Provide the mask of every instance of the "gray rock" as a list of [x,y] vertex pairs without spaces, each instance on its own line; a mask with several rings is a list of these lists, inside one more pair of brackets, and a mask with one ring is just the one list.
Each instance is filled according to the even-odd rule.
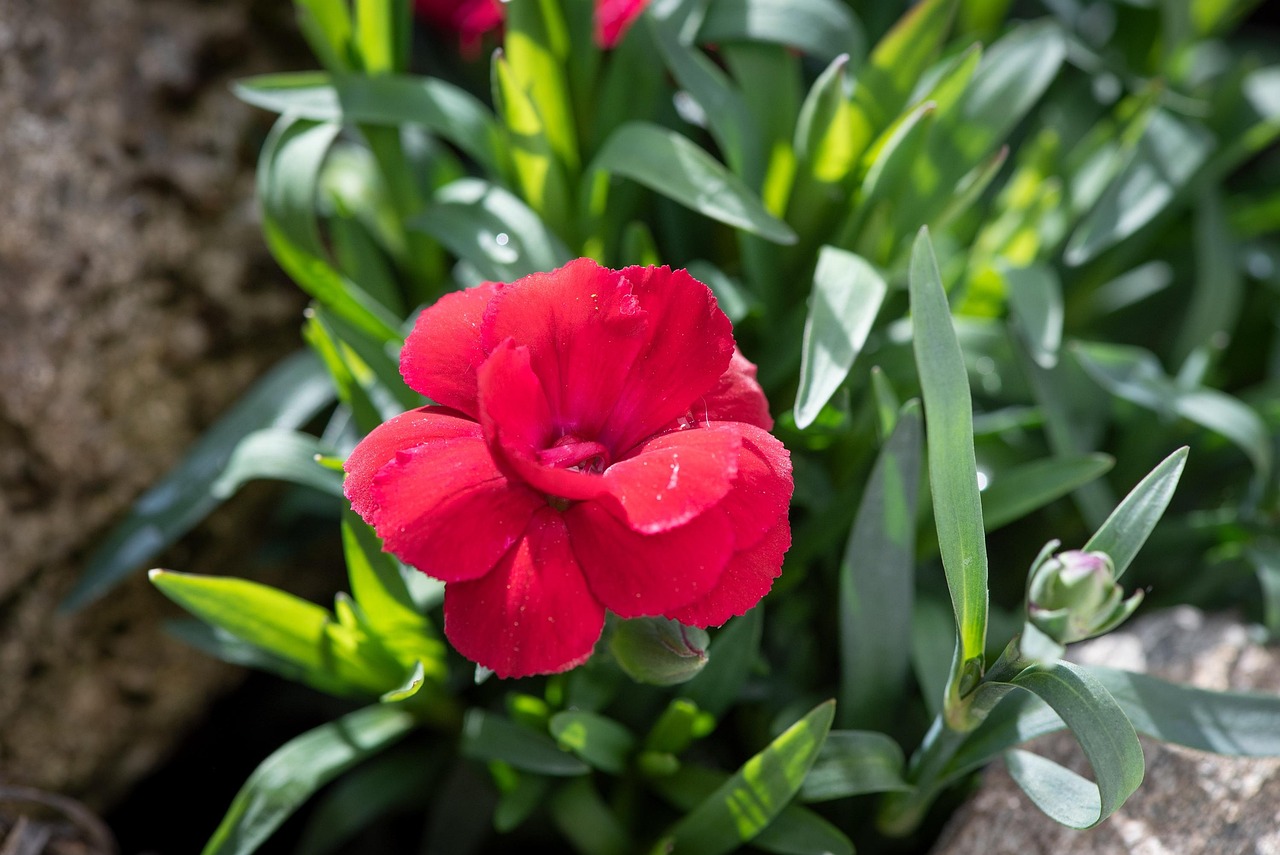
[[[1120,811],[1095,830],[1079,831],[1061,827],[1037,811],[998,761],[984,773],[979,790],[949,823],[934,851],[935,855],[1049,855],[1109,855],[1129,852],[1138,855],[1280,855],[1280,759],[1228,758],[1142,739],[1147,760],[1145,782]],[[1280,693],[1280,651],[1252,644],[1248,629],[1232,616],[1208,615],[1187,606],[1140,618],[1109,635],[1071,648],[1069,655],[1074,661],[1149,673],[1162,678],[1207,689]],[[1083,773],[1088,769],[1073,738],[1062,732],[1031,743],[1031,749]]]

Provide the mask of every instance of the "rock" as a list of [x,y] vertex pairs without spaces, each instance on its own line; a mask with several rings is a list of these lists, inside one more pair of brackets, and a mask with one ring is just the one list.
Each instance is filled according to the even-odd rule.
[[[1117,813],[1095,830],[1079,831],[1062,827],[1038,812],[998,761],[987,769],[977,792],[951,820],[934,850],[935,855],[1034,855],[1041,853],[1092,855],[1131,853],[1138,855],[1280,855],[1280,824],[1276,823],[1280,796],[1280,759],[1227,758],[1142,738],[1147,770],[1142,786]],[[1231,615],[1207,615],[1190,607],[1181,607],[1143,617],[1108,635],[1070,649],[1074,661],[1149,673],[1165,679],[1208,689],[1280,693],[1280,651],[1251,644],[1248,629]],[[1032,742],[1031,749],[1081,772],[1087,770],[1078,747],[1070,734],[1060,733]]]
[[[265,6],[287,17],[290,5],[174,0],[0,0],[0,209],[0,685],[0,779],[105,804],[158,761],[232,672],[162,634],[158,622],[173,612],[140,576],[81,614],[68,617],[55,612],[94,545],[142,491],[173,464],[197,435],[273,362],[297,346],[302,298],[273,267],[259,235],[253,200],[253,160],[270,118],[235,101],[228,84],[243,75],[305,63],[289,21],[266,18]],[[233,544],[251,512],[230,510],[178,555],[181,569],[222,573],[243,562],[246,546]]]

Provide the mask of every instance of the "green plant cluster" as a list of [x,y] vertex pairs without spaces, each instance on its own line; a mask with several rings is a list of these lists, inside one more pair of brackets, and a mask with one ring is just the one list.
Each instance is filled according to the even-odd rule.
[[[155,585],[202,620],[177,631],[213,654],[370,703],[281,747],[247,782],[204,852],[250,853],[308,797],[350,769],[320,796],[301,851],[330,852],[382,814],[412,808],[434,815],[423,851],[471,852],[496,832],[517,846],[553,839],[582,854],[871,851],[916,834],[939,798],[1000,756],[1033,802],[1059,822],[1084,829],[1107,819],[1143,780],[1138,733],[1223,754],[1280,755],[1280,698],[1202,691],[1062,659],[1066,643],[1115,627],[1139,604],[1235,605],[1273,634],[1280,631],[1280,496],[1274,464],[1280,420],[1280,49],[1235,30],[1249,1],[1030,3],[923,0],[898,19],[895,4],[833,0],[654,0],[613,52],[593,46],[590,0],[518,0],[505,4],[506,28],[481,95],[462,61],[455,80],[410,74],[411,26],[407,0],[294,0],[303,31],[324,69],[243,80],[239,97],[281,115],[260,154],[258,189],[265,239],[282,269],[313,298],[303,332],[308,348],[267,375],[105,541],[71,601],[83,604],[183,534],[249,479],[279,478],[321,497],[342,531],[351,589],[329,610],[251,581],[153,571]],[[615,622],[593,660],[569,674],[511,684],[488,679],[448,650],[437,630],[440,586],[398,563],[341,503],[341,459],[363,433],[422,401],[398,376],[397,351],[417,309],[452,289],[553,268],[584,254],[608,265],[684,266],[714,289],[773,404],[796,469],[792,548],[774,592],[756,610],[696,639],[663,621]],[[1092,781],[1017,746],[1062,727],[1073,731],[1093,769]]]

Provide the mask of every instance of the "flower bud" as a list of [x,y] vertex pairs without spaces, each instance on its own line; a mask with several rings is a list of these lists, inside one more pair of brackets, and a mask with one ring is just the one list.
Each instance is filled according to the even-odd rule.
[[658,617],[620,621],[610,639],[610,650],[616,662],[628,676],[639,682],[657,685],[672,685],[684,682],[695,676],[706,665],[709,636],[703,629],[683,625],[676,621]]
[[1121,586],[1115,580],[1114,565],[1106,553],[1071,550],[1047,558],[1032,569],[1028,593],[1027,611],[1029,622],[1054,641],[1065,644],[1090,638],[1110,631],[1130,616],[1142,600],[1142,590],[1125,599]]

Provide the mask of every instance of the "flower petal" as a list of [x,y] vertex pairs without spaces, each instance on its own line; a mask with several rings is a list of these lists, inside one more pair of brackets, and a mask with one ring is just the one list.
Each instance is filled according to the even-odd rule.
[[732,617],[741,615],[755,606],[771,588],[774,581],[780,574],[784,555],[791,543],[789,522],[783,519],[752,547],[734,554],[715,588],[708,594],[688,606],[670,612],[664,615],[683,624],[701,627],[720,626]]
[[605,486],[599,476],[543,464],[538,459],[538,452],[551,446],[558,437],[552,422],[546,394],[538,377],[533,371],[529,347],[517,347],[512,339],[507,339],[496,347],[479,371],[481,418],[486,440],[496,461],[509,474],[543,493],[561,498],[579,500],[592,498],[604,492]]
[[582,663],[588,658],[603,629],[604,609],[594,598],[573,555],[563,518],[549,507],[535,513],[519,541],[489,574],[474,581],[447,584],[444,603],[445,633],[456,649],[469,659],[493,671],[501,678],[560,672]]
[[735,552],[757,543],[780,520],[786,520],[794,485],[789,452],[778,439],[760,429],[743,423],[713,423],[703,430],[712,431],[732,430],[741,436],[742,449],[739,455],[737,473],[732,487],[716,509],[726,513],[731,521],[735,538]]
[[719,424],[716,430],[677,430],[660,435],[642,443],[631,456],[610,466],[601,478],[618,507],[619,515],[635,531],[651,535],[679,526],[719,502],[728,493],[737,473],[737,464],[742,442],[740,434],[729,424]]
[[367,521],[371,521],[376,508],[372,492],[373,480],[378,470],[395,459],[398,453],[425,443],[450,438],[480,436],[480,425],[449,410],[437,407],[424,407],[401,414],[378,426],[356,445],[343,466],[347,474],[344,484],[344,493],[351,502],[353,509]]
[[485,283],[473,288],[447,294],[421,313],[401,352],[401,373],[410,387],[442,405],[453,408],[474,418],[478,417],[476,371],[487,355],[481,341],[481,326],[486,308],[492,299],[504,286],[496,283]]
[[616,46],[632,23],[643,11],[649,0],[597,0],[595,14],[595,32],[597,44],[604,49],[611,49]]
[[692,421],[729,421],[744,422],[769,431],[775,424],[770,414],[768,402],[756,378],[757,367],[735,348],[729,367],[720,377],[714,389],[695,402],[690,413]]
[[618,520],[599,502],[587,501],[572,506],[564,514],[569,530],[573,551],[593,593],[609,609],[624,618],[662,614],[697,600],[715,587],[733,550],[733,532],[726,514],[715,512],[701,515],[682,526],[658,534],[646,535],[635,532]]
[[688,411],[699,398],[714,389],[731,360],[734,347],[731,324],[708,287],[682,270],[635,266],[620,271],[632,284],[632,291],[647,314],[647,344],[632,364],[602,441],[611,442],[619,449],[626,449],[661,430],[663,426]]
[[400,453],[374,475],[372,493],[376,507],[371,520],[387,551],[431,576],[450,582],[477,578],[489,572],[519,538],[536,510],[547,505],[543,496],[507,479],[495,466],[483,438],[472,436],[431,441]]

